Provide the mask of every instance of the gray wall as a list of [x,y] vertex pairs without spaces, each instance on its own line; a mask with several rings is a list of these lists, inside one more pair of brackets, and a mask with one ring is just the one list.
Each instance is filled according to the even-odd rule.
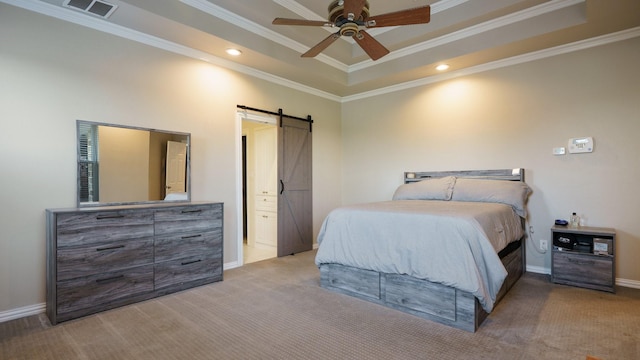
[[[640,193],[637,188],[639,176],[640,130],[640,37],[629,40],[417,88],[345,103],[342,110],[343,146],[343,203],[351,203],[390,199],[396,187],[401,184],[403,171],[438,170],[457,170],[525,167],[527,181],[534,190],[529,203],[529,224],[535,232],[528,248],[527,262],[530,269],[549,272],[550,253],[538,253],[537,240],[550,238],[550,228],[556,218],[568,219],[573,210],[584,218],[587,225],[616,228],[618,236],[617,253],[617,277],[640,287],[640,267],[636,264],[640,249]],[[595,138],[595,152],[586,154],[551,155],[554,147],[567,147],[568,138],[591,136]]]
[[0,163],[3,167],[0,190],[3,208],[0,224],[0,314],[41,305],[45,300],[45,209],[74,207],[76,202],[76,119],[192,133],[192,200],[224,201],[225,205],[225,265],[237,262],[238,207],[236,194],[241,180],[237,176],[236,161],[239,157],[240,126],[235,117],[237,104],[275,111],[281,108],[288,114],[301,117],[312,115],[314,122],[313,140],[314,224],[316,232],[328,211],[340,204],[340,103],[298,91],[215,66],[0,3],[0,117],[3,126],[0,132]]

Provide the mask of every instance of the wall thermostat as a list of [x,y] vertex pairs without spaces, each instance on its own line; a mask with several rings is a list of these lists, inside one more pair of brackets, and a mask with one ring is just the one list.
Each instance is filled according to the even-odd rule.
[[569,139],[568,143],[568,147],[569,153],[588,153],[593,152],[593,145],[594,145],[592,137],[581,137],[579,138],[575,138]]

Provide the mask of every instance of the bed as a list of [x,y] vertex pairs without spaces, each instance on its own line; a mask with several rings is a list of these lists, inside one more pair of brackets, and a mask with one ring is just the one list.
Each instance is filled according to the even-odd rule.
[[320,271],[320,283],[323,288],[372,302],[470,332],[475,332],[491,311],[525,271],[525,236],[526,201],[531,191],[524,181],[524,168],[511,169],[435,172],[406,172],[404,182],[394,193],[392,200],[346,206],[331,211],[324,221],[318,236],[318,250],[315,261]]

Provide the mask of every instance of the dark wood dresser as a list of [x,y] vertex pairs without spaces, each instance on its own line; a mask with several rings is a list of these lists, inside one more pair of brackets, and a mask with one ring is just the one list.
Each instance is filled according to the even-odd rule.
[[63,209],[50,209],[46,211],[47,221],[47,314],[52,324],[91,314],[197,286],[223,280],[223,203],[210,202],[142,205]]

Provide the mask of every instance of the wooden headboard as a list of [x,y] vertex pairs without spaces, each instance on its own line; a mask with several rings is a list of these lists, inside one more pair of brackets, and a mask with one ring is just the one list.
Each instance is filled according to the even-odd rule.
[[469,178],[480,179],[495,180],[524,181],[524,168],[516,168],[512,169],[477,170],[449,171],[439,171],[417,172],[404,172],[404,183],[410,183],[432,178],[438,178],[448,176],[454,176],[458,178]]

